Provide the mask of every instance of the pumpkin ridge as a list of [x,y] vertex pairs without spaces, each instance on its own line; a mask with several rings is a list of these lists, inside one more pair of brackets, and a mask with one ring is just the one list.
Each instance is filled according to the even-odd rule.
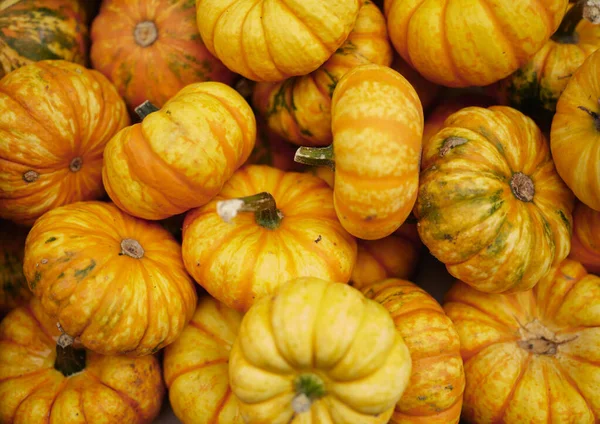
[[[502,26],[499,24],[497,15],[492,11],[490,6],[487,0],[478,0],[477,3],[484,9],[487,16],[491,25],[491,29],[490,32],[494,31],[496,34],[500,34],[507,42],[507,44],[511,45],[516,50],[521,47],[518,39],[517,42],[509,37],[509,32],[502,31]],[[514,62],[520,62],[519,58],[519,54],[514,53],[511,51],[513,58]],[[520,56],[524,56],[524,52],[521,49]],[[548,15],[546,15],[546,20],[548,21],[549,19]],[[550,22],[546,22],[548,26]],[[545,8],[542,9],[545,11]]]
[[216,365],[228,364],[228,358],[220,358],[214,360],[205,362],[182,368],[178,371],[171,374],[168,384],[165,379],[166,386],[170,388],[176,381],[180,377],[185,374]]
[[[333,53],[331,47],[325,44],[325,43],[315,30],[311,27],[305,22],[301,19],[295,13],[286,2],[285,0],[276,0],[285,7],[291,16],[293,16],[297,22],[301,23],[306,29],[313,39],[319,42],[319,43],[330,56]],[[264,6],[264,1],[263,4]]]
[[[253,68],[249,64],[247,55],[244,46],[244,35],[243,29],[249,16],[254,8],[259,4],[261,4],[261,16],[264,16],[264,2],[261,3],[261,0],[256,0],[256,2],[250,7],[241,21],[240,27],[242,30],[239,36],[240,56],[243,62],[245,73],[249,70],[252,75],[253,79],[259,79]],[[272,58],[266,33],[264,29],[264,21],[262,18],[261,21],[262,30],[265,40],[265,46],[271,61],[277,70],[279,72]],[[224,8],[222,12],[214,22],[213,30],[210,38],[214,44],[214,36],[215,28],[217,28],[219,20],[224,16],[228,9],[229,8]]]
[[[252,291],[254,276],[254,268],[264,248],[263,240],[267,235],[267,231],[261,231],[256,241],[257,248],[254,253],[250,263],[248,263],[245,272],[246,275],[240,281],[244,282],[240,286],[240,290],[242,294],[240,298],[241,303],[245,305],[251,305]],[[247,237],[256,238],[255,234],[252,234]],[[240,244],[241,248],[246,242]]]
[[[598,367],[600,367],[600,360],[595,361],[590,359],[583,358],[577,355],[570,353],[562,352],[558,352],[559,355],[567,357],[573,361],[580,362],[586,364],[592,365]],[[568,339],[564,342],[567,343],[573,340],[574,339]]]
[[[14,409],[15,412],[18,412],[23,403],[32,396],[35,395],[38,390],[39,389],[47,384],[52,382],[51,376],[49,376],[49,378],[41,380],[39,383],[32,388],[31,392],[24,397]],[[51,410],[49,410],[49,417],[51,414]]]
[[228,384],[225,393],[222,398],[218,403],[216,406],[215,411],[213,415],[208,422],[209,423],[213,422],[218,424],[219,420],[218,422],[219,417],[222,412],[224,407],[231,396],[232,392],[230,384]]
[[577,383],[565,369],[560,361],[555,361],[553,365],[554,365],[559,372],[562,378],[577,392],[580,397],[584,401],[588,408],[591,413],[591,415],[596,417],[595,410],[593,406],[587,398],[582,392]]
[[[442,51],[446,52],[445,56],[447,57],[451,72],[454,80],[459,84],[464,84],[465,82],[459,72],[454,58],[452,54],[452,47],[446,35],[446,30],[445,23],[447,20],[447,15],[448,3],[453,0],[445,0],[442,9],[440,13],[440,34],[443,47]],[[406,25],[408,27],[411,25]]]
[[112,387],[103,381],[97,376],[91,372],[87,370],[86,375],[90,377],[94,380],[99,384],[107,388],[117,394],[126,404],[130,406],[134,413],[140,420],[140,422],[145,422],[145,417],[141,413],[140,408],[140,404],[126,393]]
[[[38,369],[33,371],[20,374],[3,378],[0,378],[0,383],[4,383],[4,382],[25,377],[29,377],[34,376],[38,374],[42,374],[50,370],[46,368],[41,368],[43,369]],[[2,339],[1,343],[8,342],[9,344],[13,344],[21,347],[25,347],[24,345],[17,343],[10,339]],[[41,356],[32,354],[33,353],[27,353],[31,356],[36,356],[41,359],[45,359],[45,356]],[[53,371],[57,371],[54,368]]]
[[[413,10],[408,14],[406,22],[410,23],[413,17],[425,2],[427,0],[416,0],[419,2],[415,6]],[[402,55],[403,59],[414,69],[416,69],[410,56],[410,50],[406,44],[405,49],[405,55]],[[408,43],[408,37],[410,30],[410,25],[405,25],[405,30],[404,39],[407,45]],[[388,20],[389,16],[389,10],[384,10],[384,12],[386,23],[386,29],[388,32],[389,37],[389,29],[387,25]],[[399,54],[401,49],[397,49]],[[445,46],[446,49],[449,46]],[[389,4],[391,5],[391,1]]]
[[493,419],[492,422],[503,422],[507,410],[510,404],[514,397],[515,392],[523,380],[524,375],[528,368],[533,356],[532,354],[528,354],[523,361],[521,361],[519,374],[511,386],[511,389],[504,401],[503,405],[499,408],[498,412],[498,416]]
[[208,336],[219,344],[231,347],[232,345],[224,339],[223,339],[214,333],[210,331],[199,322],[198,322],[193,319],[191,320],[190,320],[188,324]]

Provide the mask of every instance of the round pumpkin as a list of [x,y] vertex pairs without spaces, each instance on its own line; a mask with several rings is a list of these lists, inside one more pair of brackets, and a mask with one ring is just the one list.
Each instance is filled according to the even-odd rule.
[[242,416],[248,424],[273,423],[314,424],[328,422],[334,424],[350,423],[373,424],[387,423],[397,402],[406,389],[411,372],[411,359],[408,349],[385,308],[378,303],[366,298],[358,291],[346,285],[312,278],[296,279],[283,286],[274,294],[258,301],[243,318],[238,335],[231,352],[229,369],[232,392],[239,399]]
[[398,279],[387,279],[366,287],[362,291],[366,297],[379,303],[386,308],[392,316],[397,330],[407,345],[412,361],[412,371],[408,387],[396,405],[390,424],[457,424],[460,418],[465,380],[459,337],[453,324],[437,301],[426,292],[409,281]]
[[554,422],[561,423],[594,424],[600,421],[600,393],[598,386],[600,379],[600,315],[598,311],[600,300],[600,277],[589,275],[579,263],[566,259],[545,276],[532,290],[508,295],[493,295],[480,292],[458,281],[447,294],[444,309],[453,322],[460,337],[461,354],[464,361],[466,380],[463,409],[463,419],[475,423],[493,422],[510,424]]
[[439,97],[442,91],[442,87],[429,81],[422,76],[404,60],[397,54],[395,54],[391,68],[400,73],[413,87],[417,93],[423,108],[426,111],[432,106]]
[[83,65],[87,64],[88,30],[87,24],[88,14],[81,0],[1,0],[0,5],[0,79],[12,71],[22,66],[35,62],[45,60],[65,60]]
[[13,308],[26,304],[31,297],[31,293],[28,287],[27,282],[23,273],[23,261],[25,242],[28,233],[28,229],[0,220],[0,317]]
[[147,103],[138,109],[143,121],[122,130],[111,139],[104,152],[103,181],[107,192],[114,203],[128,214],[145,219],[158,220],[182,213],[207,203],[216,195],[231,176],[248,158],[255,144],[256,132],[256,120],[248,103],[232,88],[219,82],[202,82],[189,85],[182,89],[159,110]]
[[578,202],[573,213],[573,234],[571,244],[570,258],[579,261],[590,273],[600,274],[600,211],[595,211],[582,203]]
[[207,296],[200,299],[195,313],[188,325],[177,340],[165,348],[163,364],[165,381],[169,392],[170,403],[174,413],[183,424],[245,424],[240,414],[237,398],[231,394],[228,366],[230,351],[238,332],[242,318],[242,314]]
[[545,138],[532,120],[516,110],[505,106],[494,106],[487,109],[476,107],[465,108],[447,118],[442,129],[434,136],[424,143],[419,193],[415,209],[421,239],[435,257],[445,264],[450,274],[481,291],[496,293],[527,290],[534,286],[551,267],[566,258],[569,252],[574,201],[573,195],[557,174]]
[[388,39],[385,19],[381,11],[371,2],[361,0],[362,5],[352,31],[344,43],[325,63],[312,73],[274,83],[258,83],[254,89],[253,104],[261,115],[264,116],[270,128],[277,134],[295,144],[313,146],[326,146],[332,142],[331,123],[331,99],[335,88],[341,77],[356,66],[372,63],[388,66],[392,63],[392,48]]
[[570,79],[557,104],[557,110],[552,121],[551,134],[551,148],[557,170],[563,180],[581,201],[596,211],[600,211],[600,169],[598,165],[600,158],[600,51],[596,51],[587,58]]
[[142,356],[153,353],[174,341],[179,335],[193,314],[197,299],[194,285],[183,266],[180,247],[168,231],[159,225],[128,216],[112,204],[100,202],[79,202],[52,210],[36,221],[27,238],[25,249],[24,272],[30,287],[46,312],[57,320],[68,335],[78,338],[87,349],[106,355],[125,354]]
[[206,206],[189,211],[183,226],[183,258],[186,268],[193,278],[214,297],[229,307],[245,312],[258,298],[270,294],[279,286],[294,278],[309,276],[348,283],[356,260],[356,241],[342,228],[335,214],[332,191],[323,180],[312,175],[292,172],[285,172],[268,166],[250,165],[237,171],[225,185],[217,197]]
[[8,219],[21,224],[30,225],[40,216],[51,209],[76,201],[97,199],[104,195],[101,176],[101,170],[105,145],[113,135],[130,122],[124,103],[108,80],[101,74],[77,64],[58,61],[41,61],[19,68],[0,80],[0,131],[2,135],[0,146],[0,161],[2,168],[0,175],[0,218]]
[[385,0],[384,6],[390,38],[398,53],[425,78],[435,83],[450,87],[486,86],[506,77],[526,63],[544,44],[557,29],[566,11],[568,0],[509,0],[490,2],[474,2],[466,0]]
[[0,415],[0,423],[76,423],[99,422],[129,424],[151,423],[158,416],[165,391],[159,362],[154,355],[136,358],[121,356],[105,356],[83,349],[79,343],[68,345],[63,342],[64,337],[59,330],[54,319],[45,313],[38,299],[33,299],[30,304],[13,310],[0,324]]
[[356,67],[342,77],[335,90],[332,101],[332,122],[333,144],[324,148],[311,148],[301,147],[296,154],[296,161],[310,165],[335,165],[334,199],[337,216],[345,229],[358,238],[370,240],[383,238],[393,233],[407,218],[414,204],[417,193],[423,124],[423,111],[417,94],[408,81],[397,72],[387,67],[371,64]]
[[137,0],[124,2],[120,0],[109,0],[103,2],[99,13],[93,22],[91,29],[91,60],[94,67],[110,79],[123,97],[131,110],[147,100],[160,107],[186,85],[197,82],[216,81],[228,84],[233,83],[234,74],[230,71],[206,49],[201,39],[196,22],[196,12],[193,0],[161,0],[157,1]]
[[333,2],[323,2],[319,0],[289,1],[284,2],[265,0],[196,0],[197,20],[199,30],[206,47],[230,69],[253,81],[280,81],[293,76],[309,74],[323,64],[346,40],[355,23],[362,0],[348,0]]

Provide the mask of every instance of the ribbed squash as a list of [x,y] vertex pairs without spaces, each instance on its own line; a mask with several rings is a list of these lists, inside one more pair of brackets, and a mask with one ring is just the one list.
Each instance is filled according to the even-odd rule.
[[573,235],[571,245],[571,251],[569,257],[577,261],[581,262],[588,272],[600,274],[600,211],[595,211],[584,204],[578,202],[573,213]]
[[353,27],[361,4],[361,0],[347,0],[331,2],[324,2],[320,0],[287,0],[283,1],[261,0],[196,0],[197,20],[199,30],[206,47],[230,69],[253,81],[280,81],[293,76],[305,75],[317,69],[343,44]]
[[62,205],[79,201],[98,199],[104,195],[101,174],[104,148],[111,137],[130,122],[125,105],[110,82],[100,73],[66,61],[53,60],[38,62],[19,68],[0,80],[0,168],[0,218],[8,219],[18,223],[30,225],[45,212]]
[[15,307],[23,305],[27,303],[32,296],[23,272],[23,261],[25,242],[28,233],[28,229],[23,227],[17,226],[7,221],[0,220],[0,318],[7,312]]
[[341,77],[356,66],[372,63],[388,66],[392,63],[392,48],[388,39],[385,19],[382,13],[371,1],[361,1],[362,5],[352,32],[342,46],[318,69],[307,75],[292,78],[275,83],[258,83],[254,90],[253,103],[273,131],[286,139],[298,145],[325,146],[332,142],[331,123],[331,99],[335,88]]

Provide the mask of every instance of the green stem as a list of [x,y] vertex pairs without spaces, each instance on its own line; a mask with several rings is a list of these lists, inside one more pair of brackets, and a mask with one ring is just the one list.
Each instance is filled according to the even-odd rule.
[[324,383],[322,379],[316,375],[311,373],[301,374],[295,379],[294,384],[296,395],[292,401],[292,407],[296,413],[303,413],[309,411],[313,402],[324,396],[326,392]]
[[145,102],[135,108],[135,112],[140,118],[142,120],[150,114],[160,110],[160,108],[159,108],[148,101],[146,100]]
[[577,42],[578,36],[575,30],[577,26],[583,18],[584,1],[580,0],[566,13],[558,29],[551,38],[556,42],[564,44],[574,44]]
[[231,199],[217,202],[217,213],[225,222],[229,222],[236,217],[239,212],[254,212],[257,224],[265,228],[272,230],[278,228],[283,218],[282,212],[277,209],[275,198],[270,193],[262,192],[257,194],[250,196],[235,199]]
[[[85,349],[75,349],[73,346],[73,338],[65,333],[63,332],[57,341],[56,350],[56,357],[54,365],[54,368],[60,372],[66,377],[82,371],[86,365],[86,353]],[[63,330],[59,325],[59,329]]]
[[335,165],[333,145],[330,145],[326,147],[301,147],[296,151],[294,159],[295,162],[311,166],[327,166],[334,169]]

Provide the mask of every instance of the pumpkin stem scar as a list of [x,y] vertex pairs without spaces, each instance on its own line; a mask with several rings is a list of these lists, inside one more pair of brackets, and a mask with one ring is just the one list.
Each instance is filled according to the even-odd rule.
[[75,157],[70,163],[69,167],[70,171],[74,172],[78,172],[81,168],[83,163],[83,161],[81,157]]
[[147,47],[153,44],[157,40],[158,36],[158,30],[155,23],[151,21],[145,21],[137,24],[134,30],[134,38],[137,44],[142,47]]
[[277,208],[275,199],[270,193],[262,192],[254,195],[240,198],[218,201],[216,207],[217,213],[222,220],[228,223],[232,221],[237,216],[239,212],[255,212],[256,223],[261,226],[268,229],[274,229],[278,228],[284,215]]
[[513,193],[516,198],[524,202],[530,202],[534,199],[535,190],[534,183],[530,177],[520,172],[516,172],[512,177],[510,181],[510,186]]
[[[600,117],[598,114],[583,106],[578,106],[579,109],[585,112],[593,118],[594,120],[595,127],[597,131],[600,131]],[[600,100],[599,98],[599,102],[600,104]]]
[[517,343],[519,347],[531,353],[539,355],[554,355],[557,353],[559,345],[575,340],[578,336],[567,337],[569,336],[558,336],[536,319],[524,326],[519,322],[521,338]]
[[66,377],[80,372],[85,368],[86,360],[86,351],[83,349],[75,349],[73,345],[74,339],[73,337],[65,333],[59,322],[57,326],[61,333],[57,341],[56,350],[56,357],[54,365],[55,369],[60,372]]
[[600,24],[600,0],[582,0],[583,4],[583,18],[594,24]]
[[28,183],[36,181],[39,177],[41,175],[37,172],[33,170],[29,170],[24,173],[22,177],[24,181]]
[[306,374],[301,374],[295,379],[294,384],[296,395],[292,401],[292,407],[295,413],[299,414],[309,411],[313,402],[325,395],[325,386],[323,381],[317,375],[310,373]]
[[135,259],[141,259],[144,255],[145,251],[141,245],[137,240],[128,238],[122,240],[121,245],[121,250],[120,255],[126,255],[131,257]]
[[446,138],[443,143],[439,150],[439,157],[443,157],[448,153],[455,147],[461,145],[462,145],[468,142],[468,140],[462,137],[451,136],[451,137]]
[[142,120],[149,115],[161,109],[157,107],[147,100],[135,108],[135,112],[139,117]]
[[295,154],[294,161],[298,163],[313,166],[327,166],[334,169],[335,165],[333,145],[330,145],[326,147],[302,147],[298,148]]
[[557,31],[552,35],[551,39],[557,43],[566,44],[577,44],[579,37],[575,31],[577,26],[583,18],[584,1],[578,1],[565,15]]

